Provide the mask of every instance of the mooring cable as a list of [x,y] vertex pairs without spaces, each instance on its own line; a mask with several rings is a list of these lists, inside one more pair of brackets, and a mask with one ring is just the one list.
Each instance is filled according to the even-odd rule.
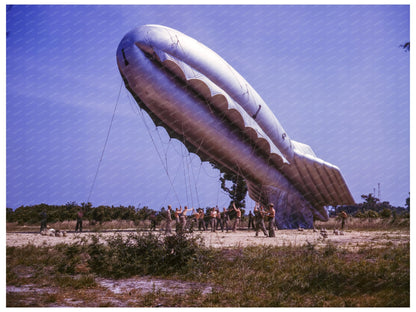
[[123,84],[123,82],[121,82],[115,106],[113,112],[110,124],[107,133],[104,145],[101,154],[99,162],[96,171],[88,196],[87,203],[91,200],[90,199],[93,189],[95,185],[98,174],[103,158],[105,150],[107,145],[111,130],[115,115],[119,101],[122,88]]

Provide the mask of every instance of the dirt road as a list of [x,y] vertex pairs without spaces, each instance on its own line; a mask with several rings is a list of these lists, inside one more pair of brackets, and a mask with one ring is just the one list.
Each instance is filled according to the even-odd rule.
[[[258,237],[255,236],[255,231],[245,231],[227,232],[212,232],[208,231],[202,232],[197,231],[189,235],[200,235],[207,246],[218,247],[243,247],[251,245],[298,246],[304,245],[309,243],[319,246],[324,246],[329,242],[337,246],[353,250],[365,246],[375,247],[408,242],[410,238],[410,231],[345,231],[343,235],[337,235],[332,231],[328,231],[328,238],[323,238],[319,231],[307,230],[300,231],[296,230],[282,230],[276,231],[276,237],[272,238],[266,237],[260,232]],[[38,233],[18,233],[8,232],[6,235],[6,242],[7,246],[22,246],[28,244],[33,244],[37,246],[47,245],[49,246],[61,243],[73,243],[85,239],[90,239],[92,235],[98,235],[104,239],[118,234],[115,231],[98,233],[89,232],[77,233],[67,233],[67,237],[57,237],[43,236]],[[126,236],[135,231],[123,231],[118,233]],[[154,232],[163,236],[162,232]]]

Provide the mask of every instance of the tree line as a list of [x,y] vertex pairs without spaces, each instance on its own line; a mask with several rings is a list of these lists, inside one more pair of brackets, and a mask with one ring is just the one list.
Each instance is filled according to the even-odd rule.
[[39,223],[42,217],[40,213],[45,212],[49,223],[76,220],[78,211],[83,210],[84,220],[88,220],[97,223],[101,223],[114,220],[123,220],[138,221],[148,219],[155,211],[146,206],[137,208],[134,206],[111,206],[101,205],[94,208],[90,202],[78,204],[75,202],[69,202],[63,205],[49,205],[44,203],[36,205],[26,206],[22,206],[14,210],[10,208],[7,208],[6,217],[7,222],[16,222],[20,224],[34,224]]
[[[114,220],[123,220],[136,222],[153,219],[158,223],[167,218],[167,208],[163,207],[159,212],[146,206],[142,207],[128,206],[111,206],[101,205],[94,208],[91,203],[84,203],[78,204],[75,202],[69,202],[64,205],[49,205],[44,203],[36,205],[26,206],[22,206],[14,210],[10,208],[6,208],[6,222],[16,222],[20,225],[27,224],[39,224],[42,218],[42,212],[46,213],[48,223],[76,220],[78,211],[82,210],[83,214],[83,219],[93,224],[100,224]],[[206,207],[205,210],[208,215],[213,208],[211,207]],[[230,210],[230,217],[233,218],[235,212]],[[244,209],[241,209],[241,210],[244,215]]]
[[[35,224],[40,223],[42,217],[40,213],[45,212],[50,223],[76,220],[78,211],[82,209],[84,215],[84,219],[94,223],[100,224],[104,222],[115,220],[124,220],[136,222],[147,220],[154,218],[158,224],[166,218],[167,210],[164,206],[159,212],[146,206],[141,207],[129,206],[109,206],[101,205],[94,208],[91,203],[83,203],[69,202],[63,205],[54,205],[42,204],[27,206],[22,206],[14,210],[10,208],[6,208],[6,222],[16,222],[19,224]],[[356,205],[329,207],[328,212],[330,217],[336,217],[343,209],[349,216],[360,218],[389,218],[404,217],[408,218],[410,215],[410,196],[406,200],[405,207],[396,207],[391,205],[386,201],[382,202],[371,194],[361,196],[364,202]],[[213,207],[206,207],[205,210],[207,216]],[[241,208],[243,219],[245,215],[245,210]],[[230,216],[233,219],[233,210]]]
[[359,218],[390,218],[403,217],[407,218],[410,217],[410,196],[406,199],[405,203],[405,207],[397,207],[393,206],[387,201],[381,201],[371,193],[366,195],[361,195],[361,197],[365,202],[354,205],[332,207],[328,212],[330,217],[338,215],[342,211],[344,211],[351,216]]

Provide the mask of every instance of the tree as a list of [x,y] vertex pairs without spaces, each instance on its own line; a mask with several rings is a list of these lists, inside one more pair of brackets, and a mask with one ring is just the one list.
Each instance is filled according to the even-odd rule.
[[409,192],[409,196],[406,200],[405,206],[409,213],[410,211],[410,194]]
[[390,218],[392,215],[392,211],[390,209],[386,208],[384,208],[379,214],[381,218],[386,219]]
[[[247,186],[245,181],[243,177],[239,175],[234,172],[223,167],[218,166],[215,162],[210,162],[213,168],[220,170],[221,174],[220,176],[221,188],[227,193],[231,200],[229,206],[231,206],[233,201],[237,207],[244,208],[245,206],[245,199],[247,192]],[[226,182],[229,181],[232,183],[231,187],[227,187]]]
[[375,197],[370,193],[371,194],[365,195],[361,195],[361,196],[365,201],[363,204],[362,209],[363,207],[363,211],[370,210],[374,210],[375,212],[377,203],[379,200],[379,199]]
[[[244,208],[245,206],[245,199],[247,192],[247,186],[245,180],[240,176],[236,174],[232,173],[232,174],[228,173],[224,173],[220,178],[221,184],[221,188],[227,193],[230,198],[232,202],[234,202],[237,207]],[[226,181],[232,181],[232,185],[229,189],[226,185]]]
[[137,212],[137,219],[142,221],[147,220],[152,213],[156,213],[157,212],[152,209],[151,209],[146,206],[143,207],[138,209]]
[[372,210],[368,210],[366,213],[366,217],[370,219],[371,221],[371,219],[375,219],[379,217],[379,215],[376,211]]

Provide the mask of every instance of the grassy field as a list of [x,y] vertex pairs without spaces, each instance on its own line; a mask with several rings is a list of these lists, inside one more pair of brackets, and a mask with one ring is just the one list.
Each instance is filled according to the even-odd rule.
[[[24,306],[59,307],[77,306],[82,307],[112,306],[149,307],[153,306],[176,307],[410,307],[410,242],[406,241],[400,244],[386,244],[377,248],[364,246],[353,252],[334,245],[329,241],[321,248],[311,242],[301,246],[255,246],[228,248],[209,248],[204,245],[200,237],[185,235],[162,236],[157,233],[138,232],[123,236],[116,234],[102,242],[97,239],[53,246],[39,246],[7,247],[6,273],[7,287],[6,303],[8,307]],[[370,229],[388,230],[388,222],[368,222]],[[350,230],[359,231],[364,223],[354,224],[351,219],[347,224]],[[339,224],[335,220],[333,224],[325,223],[327,229]],[[399,228],[408,232],[408,226],[402,224]],[[104,285],[112,284],[112,290]],[[392,227],[397,232],[397,225]],[[122,288],[127,283],[131,286]]]

